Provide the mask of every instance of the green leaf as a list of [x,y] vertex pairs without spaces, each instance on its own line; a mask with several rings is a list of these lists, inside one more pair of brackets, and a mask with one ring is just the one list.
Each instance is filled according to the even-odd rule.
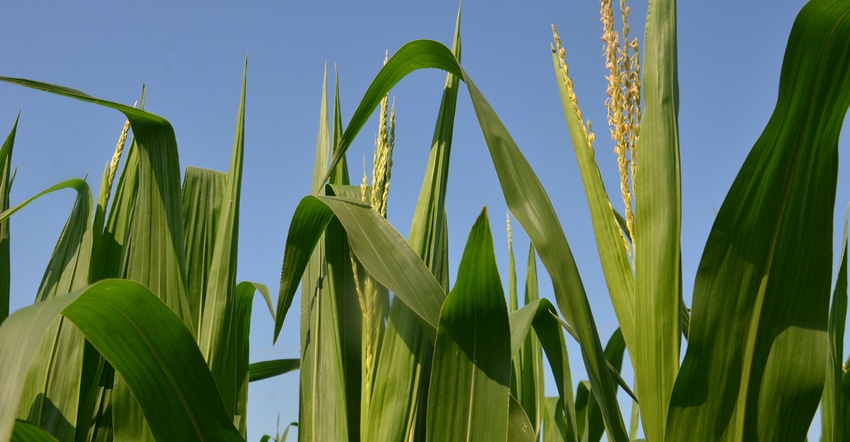
[[[247,346],[247,324],[235,328],[235,323],[246,319],[238,317],[236,281],[239,217],[244,149],[244,119],[248,61],[246,57],[231,160],[222,197],[219,219],[216,224],[215,243],[209,269],[198,337],[199,346],[206,359],[228,412],[234,415],[243,378],[247,376],[247,353],[239,355],[240,346]],[[244,365],[244,373],[240,375],[238,365]],[[253,287],[246,287],[250,292],[253,297]]]
[[583,128],[563,80],[563,71],[553,48],[552,58],[563,108],[585,191],[599,255],[610,298],[619,324],[628,344],[633,342],[635,314],[634,297],[634,277],[622,236],[628,232],[625,226],[625,219],[621,222],[610,201],[592,151],[588,146],[588,141]]
[[14,425],[14,429],[11,438],[11,442],[51,442],[58,441],[58,439],[49,433],[35,425],[26,421],[21,420],[17,420]]
[[[339,162],[354,137],[391,87],[412,71],[423,68],[439,68],[462,78],[466,84],[509,209],[529,235],[552,279],[557,302],[568,321],[574,325],[582,347],[582,353],[589,377],[600,402],[609,431],[616,440],[627,438],[600,341],[576,264],[557,216],[545,191],[528,163],[495,113],[448,48],[437,42],[418,40],[405,44],[384,66],[367,90],[344,133],[332,160],[331,167]],[[367,260],[360,258],[365,266]]]
[[135,282],[123,280],[105,280],[67,295],[54,298],[20,310],[8,318],[0,328],[0,355],[4,361],[0,371],[3,387],[0,392],[0,437],[5,438],[11,434],[23,380],[28,365],[46,328],[60,313],[73,322],[94,346],[125,380],[139,402],[155,437],[165,441],[175,433],[187,440],[241,440],[218,395],[212,378],[190,332],[176,315],[147,289]]
[[710,233],[696,277],[688,349],[673,391],[667,426],[667,440],[804,440],[822,393],[828,355],[827,330],[832,264],[832,227],[838,167],[838,142],[840,129],[850,103],[850,4],[841,0],[813,0],[804,6],[792,28],[781,73],[778,102],[770,121],[750,153],[722,205]]
[[577,426],[577,420],[572,388],[572,382],[566,345],[559,321],[554,316],[555,308],[547,299],[541,298],[510,314],[511,334],[511,351],[513,356],[519,352],[532,327],[544,350],[551,369],[553,373],[562,409],[561,414],[565,417],[563,438],[568,441],[578,441]]
[[286,303],[288,298],[290,304],[300,277],[312,251],[326,225],[334,217],[340,221],[349,237],[352,251],[370,274],[382,285],[394,293],[414,310],[431,333],[435,330],[444,293],[438,282],[408,244],[388,222],[369,207],[359,202],[332,197],[320,197],[306,196],[295,210],[287,239],[287,245],[285,251],[276,327],[279,332],[288,307]]
[[[290,304],[298,278],[302,278],[301,311],[301,354],[299,420],[302,424],[299,431],[299,440],[344,440],[358,435],[352,430],[359,420],[350,414],[359,410],[349,406],[348,385],[359,385],[359,373],[352,377],[346,368],[359,367],[359,352],[353,361],[346,361],[347,351],[345,344],[347,331],[344,313],[359,317],[359,308],[346,313],[346,297],[353,294],[353,285],[347,283],[352,274],[350,256],[344,231],[332,217],[319,220],[318,230],[313,230],[308,234],[310,245],[300,259],[306,258],[305,266],[294,273],[287,273],[287,259],[291,258],[290,249],[286,249],[279,302],[287,299]],[[327,142],[331,137],[326,123],[321,123],[317,143],[316,173],[327,165]],[[347,167],[342,163],[332,179],[334,184],[347,185]],[[278,331],[286,312],[279,308],[276,326]],[[323,116],[327,115],[325,93],[323,92]],[[313,175],[314,184],[320,188],[322,184],[318,182],[318,174]],[[321,215],[326,208],[321,207],[319,211],[307,216]],[[335,125],[339,115],[338,105],[334,115]],[[352,338],[360,339],[358,330]],[[290,235],[295,224],[294,220],[290,227]],[[335,96],[338,101],[338,83]],[[352,351],[360,349],[357,343]],[[335,128],[334,138],[338,136]],[[348,375],[350,382],[345,383]]]
[[290,307],[302,275],[311,259],[312,253],[328,224],[333,217],[333,212],[318,199],[314,197],[305,197],[299,203],[295,210],[290,224],[286,242],[276,316],[274,339],[277,340],[285,318]]
[[504,294],[498,273],[487,216],[485,208],[473,227],[459,267],[457,281],[442,307],[435,345],[428,404],[426,440],[433,441],[460,440],[475,440],[488,441],[507,440],[510,397],[510,331]]
[[641,89],[644,108],[641,121],[640,136],[636,147],[634,248],[635,252],[635,342],[631,348],[637,389],[641,395],[640,402],[643,427],[647,440],[663,441],[669,400],[679,367],[681,333],[680,316],[681,304],[681,181],[678,128],[678,82],[676,0],[654,0],[649,2],[643,55]]
[[[579,419],[579,432],[582,441],[598,442],[601,438],[605,428],[599,406],[594,397],[589,391],[587,382],[580,382],[576,396],[576,412]],[[618,328],[613,334],[606,345],[605,351],[607,360],[618,373],[622,366],[626,345],[621,331]]]
[[164,300],[189,325],[190,319],[185,294],[186,289],[180,193],[180,176],[175,136],[170,123],[161,117],[128,106],[99,99],[70,88],[24,79],[0,77],[2,81],[96,104],[122,112],[130,122],[134,136],[139,162],[137,187],[133,220],[130,224],[125,252],[127,277],[145,285]]
[[249,365],[250,381],[251,382],[257,381],[277,376],[299,369],[300,365],[300,359],[279,359],[277,360],[272,360],[252,363]]
[[[9,314],[10,284],[10,223],[4,220],[0,225],[0,325]],[[11,159],[18,121],[20,116],[20,111],[9,133],[0,150],[0,211],[6,211],[9,207],[9,195],[11,188],[13,177],[11,167]]]
[[[80,402],[81,386],[85,384],[83,373],[83,354],[85,341],[77,329],[64,318],[58,316],[48,328],[50,337],[42,341],[30,368],[26,383],[21,394],[21,409],[19,416],[49,431],[62,440],[73,439],[78,418],[78,406]],[[0,217],[4,220],[39,197],[58,190],[72,188],[77,191],[76,201],[49,262],[36,298],[37,303],[86,286],[89,280],[92,244],[91,220],[93,209],[91,193],[87,184],[83,180],[74,179],[57,184],[3,212]]]
[[[427,400],[431,356],[433,349],[428,337],[419,325],[414,312],[403,302],[395,300],[391,306],[377,367],[372,399],[367,419],[361,427],[364,440],[402,440],[414,434],[422,435],[426,416],[425,407]],[[448,181],[448,172],[459,83],[458,76],[447,74],[434,130],[427,166],[411,224],[408,242],[434,276],[444,290],[448,290],[449,281],[447,219],[445,209],[445,200]],[[461,48],[459,7],[453,42],[453,53],[460,59]]]
[[[513,367],[512,394],[522,406],[532,423],[535,434],[539,433],[542,420],[544,393],[542,351],[540,342],[535,334],[527,334],[517,354],[514,354]],[[527,305],[539,299],[536,266],[536,256],[533,245],[529,245],[529,252],[527,266],[524,304]],[[512,246],[509,241],[509,269],[512,262]],[[512,350],[513,348],[513,324],[512,326]]]
[[828,325],[829,356],[824,391],[822,401],[822,442],[838,442],[846,439],[847,427],[850,423],[845,421],[845,415],[850,413],[850,408],[847,407],[850,397],[841,391],[841,383],[844,373],[843,364],[845,324],[847,315],[848,291],[848,276],[847,272],[848,220],[850,216],[850,205],[845,216],[844,234],[837,277],[834,290]]
[[508,429],[507,440],[513,442],[533,442],[537,440],[536,436],[536,432],[528,416],[520,403],[512,396],[510,396]]
[[188,286],[187,296],[190,312],[197,324],[201,324],[201,317],[209,282],[209,274],[212,266],[222,203],[228,174],[219,171],[190,167],[186,168],[182,190],[185,253],[187,266]]
[[235,293],[234,319],[233,326],[231,330],[234,347],[232,351],[232,356],[235,361],[235,367],[232,374],[236,387],[236,391],[234,403],[233,420],[243,438],[247,437],[248,386],[250,381],[249,362],[249,340],[253,300],[258,284],[247,282],[242,282],[237,285]]
[[542,442],[563,442],[567,441],[565,423],[563,403],[559,397],[546,397],[544,403],[543,425]]

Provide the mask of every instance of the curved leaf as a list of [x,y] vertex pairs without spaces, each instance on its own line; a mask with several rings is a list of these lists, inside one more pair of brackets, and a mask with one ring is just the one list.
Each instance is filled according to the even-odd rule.
[[693,308],[688,349],[673,391],[667,425],[667,440],[803,440],[822,394],[827,358],[827,319],[831,281],[832,229],[838,166],[838,142],[841,125],[850,103],[850,3],[837,0],[814,0],[804,5],[791,31],[780,78],[779,96],[773,115],[746,160],[720,210],[711,231],[697,273],[693,297]]
[[35,425],[23,420],[17,420],[14,426],[14,430],[11,436],[10,442],[54,442],[59,440],[49,433]]
[[426,40],[408,42],[391,58],[374,79],[357,108],[338,145],[331,164],[331,168],[340,161],[353,138],[360,130],[386,93],[406,75],[418,69],[427,68],[441,69],[459,77],[465,82],[508,207],[528,235],[538,252],[552,279],[555,294],[560,310],[575,329],[582,348],[582,354],[594,392],[598,396],[606,423],[606,427],[616,440],[623,440],[627,437],[601,343],[575,261],[559,220],[541,183],[490,105],[468,76],[450,50],[440,43]]
[[10,437],[14,423],[14,418],[26,369],[48,324],[61,314],[71,320],[123,378],[140,404],[153,433],[159,440],[167,440],[176,433],[186,440],[241,440],[226,411],[211,376],[191,334],[173,312],[147,289],[135,282],[124,280],[105,280],[67,295],[54,298],[20,310],[8,318],[0,328],[0,355],[5,363],[0,368],[0,379],[3,383],[0,394],[0,438]]
[[285,252],[276,325],[277,333],[282,326],[282,322],[312,252],[327,224],[335,216],[346,230],[353,251],[366,270],[382,285],[391,291],[417,313],[432,334],[436,329],[444,292],[432,274],[409,245],[388,222],[369,207],[359,202],[333,197],[319,197],[307,196],[299,203],[291,223]]

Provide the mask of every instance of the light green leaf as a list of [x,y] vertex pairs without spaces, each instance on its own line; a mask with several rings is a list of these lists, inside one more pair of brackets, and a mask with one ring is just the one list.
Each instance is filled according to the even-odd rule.
[[635,307],[634,302],[634,276],[624,244],[622,235],[629,233],[624,223],[612,207],[593,153],[588,146],[588,140],[563,80],[563,72],[556,53],[553,48],[552,58],[565,116],[583,183],[595,236],[597,248],[609,294],[619,324],[627,343],[633,343]]
[[644,107],[635,155],[636,169],[634,178],[635,218],[634,246],[635,254],[635,342],[631,348],[637,389],[641,395],[640,402],[644,432],[648,440],[663,441],[669,400],[679,367],[681,332],[680,318],[681,304],[681,181],[678,127],[678,82],[676,0],[651,0],[648,7],[641,86]]
[[[359,419],[349,417],[359,409],[349,407],[349,400],[346,367],[359,366],[359,354],[347,364],[343,334],[349,334],[344,321],[347,296],[351,295],[353,286],[345,283],[351,274],[351,263],[345,234],[337,221],[330,217],[319,221],[319,230],[313,230],[308,235],[311,246],[300,253],[306,252],[307,265],[295,274],[287,274],[286,267],[282,272],[281,289],[279,302],[288,299],[289,304],[298,281],[288,280],[291,285],[287,288],[287,277],[302,278],[301,311],[301,354],[299,420],[302,424],[299,431],[299,437],[302,441],[347,440]],[[331,137],[327,130],[327,123],[321,124],[317,144],[316,171],[327,165],[319,165],[319,161],[327,162],[327,142]],[[332,178],[332,184],[347,185],[347,167],[342,164]],[[286,312],[279,309],[276,325],[278,329]],[[284,266],[291,255],[288,248],[285,253]],[[361,312],[357,309],[348,313],[352,316],[359,316]],[[335,123],[339,115],[338,105],[334,115]],[[317,174],[312,178],[319,187]],[[350,379],[356,386],[359,379]],[[290,235],[293,230],[294,220],[290,227]],[[335,96],[338,101],[338,83]],[[358,330],[355,334],[358,339],[360,334]],[[323,108],[327,101],[323,98]],[[359,348],[359,344],[355,344],[355,350]],[[328,115],[324,109],[321,114]],[[335,129],[334,137],[338,136]]]
[[250,382],[266,379],[287,373],[299,369],[300,365],[300,359],[279,359],[277,360],[273,360],[251,363],[249,366]]
[[530,420],[522,406],[513,396],[510,396],[508,429],[507,440],[513,442],[533,442],[537,440],[536,436],[536,432]]
[[543,425],[542,442],[567,442],[563,404],[560,397],[546,397],[544,403]]

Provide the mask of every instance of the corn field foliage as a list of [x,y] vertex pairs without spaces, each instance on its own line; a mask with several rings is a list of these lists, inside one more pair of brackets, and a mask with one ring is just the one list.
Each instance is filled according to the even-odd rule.
[[[187,167],[181,175],[174,132],[167,120],[138,108],[105,101],[72,89],[24,79],[1,77],[4,82],[92,103],[122,112],[128,119],[113,157],[106,165],[96,200],[84,179],[66,180],[13,207],[9,200],[16,121],[0,151],[0,359],[0,440],[245,440],[248,382],[299,369],[297,439],[305,441],[599,441],[605,433],[609,440],[688,441],[804,440],[820,403],[824,441],[850,439],[850,376],[843,361],[847,298],[847,229],[837,273],[832,275],[839,133],[850,102],[850,4],[845,0],[812,0],[801,9],[788,38],[775,110],[739,172],[714,221],[694,281],[682,281],[676,0],[650,0],[643,42],[629,35],[628,6],[602,0],[608,119],[621,185],[614,193],[605,189],[593,150],[599,143],[581,113],[562,44],[554,27],[553,68],[583,183],[608,292],[620,327],[612,336],[600,336],[566,235],[543,186],[491,106],[461,64],[460,13],[451,49],[432,40],[411,41],[386,60],[346,126],[339,111],[339,88],[329,97],[325,75],[311,193],[301,200],[289,224],[276,307],[264,285],[236,280],[246,84],[244,80],[228,172]],[[456,274],[450,278],[446,205],[454,116],[463,89],[469,96],[508,207],[509,267],[506,281],[498,273],[489,213],[484,209],[470,230]],[[395,133],[391,88],[414,71],[431,68],[447,72],[427,166],[408,239],[386,221]],[[77,195],[32,305],[9,315],[9,217],[41,195],[71,188]],[[248,363],[251,302],[257,291],[268,301],[277,339],[285,321],[300,321],[300,358]],[[345,152],[377,108],[380,118],[371,178],[350,176]],[[566,340],[576,340],[588,380],[573,380]],[[518,267],[510,238],[519,227],[532,245]],[[555,303],[539,296],[538,272],[549,274]],[[557,396],[544,396],[544,367],[553,373]],[[618,375],[626,357],[635,371],[630,383]],[[681,287],[693,283],[693,305],[685,305]],[[632,399],[624,411],[616,395],[621,389]],[[525,268],[525,287],[517,287],[517,267]]]

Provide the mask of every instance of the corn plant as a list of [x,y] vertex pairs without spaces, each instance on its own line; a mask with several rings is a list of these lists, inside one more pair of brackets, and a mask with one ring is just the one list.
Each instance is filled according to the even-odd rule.
[[[848,378],[841,363],[843,326],[846,308],[846,260],[842,260],[829,321],[832,222],[835,203],[838,133],[850,102],[850,5],[838,0],[813,0],[802,9],[790,34],[775,112],[741,169],[716,217],[697,273],[691,310],[683,303],[681,267],[681,178],[679,162],[676,1],[650,0],[643,49],[629,35],[627,5],[620,3],[622,34],[615,33],[612,1],[601,1],[609,78],[607,107],[621,180],[622,213],[615,209],[602,182],[594,154],[595,135],[582,118],[567,67],[565,51],[556,34],[553,61],[567,121],[584,184],[607,286],[620,326],[604,349],[566,236],[542,185],[492,108],[461,65],[459,30],[452,49],[432,41],[413,41],[400,48],[379,71],[344,130],[337,106],[331,136],[324,98],[312,194],[302,200],[292,218],[285,251],[275,333],[277,338],[301,279],[301,342],[302,362],[299,439],[304,440],[518,440],[599,440],[604,430],[610,440],[635,440],[639,420],[647,440],[803,440],[827,383],[823,432],[834,440],[842,439]],[[448,73],[428,166],[407,242],[379,214],[348,192],[346,151],[367,120],[396,83],[412,71],[435,67]],[[449,290],[444,203],[454,110],[460,81],[465,83],[509,210],[528,236],[551,279],[558,308],[530,294],[525,307],[519,308],[515,285],[509,282],[510,310],[495,266],[486,210],[473,226],[453,285]],[[351,306],[350,273],[362,269],[393,294],[379,352],[373,355],[379,367],[364,380],[361,365],[348,327],[363,327],[368,315]],[[563,328],[579,342],[588,378],[574,394],[558,311],[563,317]],[[541,399],[534,336],[539,340],[555,376],[559,397]],[[635,400],[628,431],[615,394],[621,385]],[[635,372],[635,387],[629,390],[617,373],[626,349]],[[680,366],[683,337],[689,341]],[[353,254],[356,269],[344,258]]]
[[[227,173],[188,167],[182,181],[173,129],[165,119],[136,108],[97,99],[76,90],[33,81],[3,77],[3,81],[93,103],[120,111],[128,118],[115,151],[105,170],[96,202],[86,181],[75,179],[60,183],[9,209],[10,159],[15,133],[14,126],[1,151],[3,221],[37,197],[60,189],[74,189],[78,197],[46,270],[35,304],[6,317],[0,328],[1,380],[0,439],[26,440],[245,440],[248,378],[258,379],[293,368],[288,361],[268,361],[257,365],[249,376],[248,333],[253,295],[258,288],[272,306],[267,289],[260,285],[236,282],[237,238],[242,170],[245,86],[243,81],[230,167]],[[8,310],[8,273],[6,269],[3,303]],[[8,248],[1,249],[2,268],[8,269]],[[8,221],[4,221],[0,241],[8,240]],[[125,156],[124,145],[131,129],[133,137]],[[112,191],[122,154],[124,166]]]
[[[647,440],[802,440],[822,397],[824,439],[846,440],[850,377],[842,361],[847,299],[847,234],[830,307],[832,222],[837,178],[837,139],[850,99],[850,5],[840,0],[813,0],[802,9],[789,38],[775,113],[746,160],[715,220],[697,273],[691,310],[683,303],[681,267],[681,178],[679,169],[676,1],[650,1],[643,49],[629,35],[627,6],[620,4],[622,31],[616,34],[612,1],[602,0],[609,99],[606,103],[621,183],[622,214],[603,186],[594,152],[595,135],[580,113],[562,45],[555,33],[552,63],[587,197],[609,294],[620,326],[603,347],[567,237],[541,183],[491,106],[461,64],[460,14],[451,49],[435,41],[410,41],[386,61],[345,127],[336,84],[331,115],[325,79],[311,192],[297,206],[287,234],[277,311],[261,285],[235,282],[244,118],[244,80],[229,173],[187,168],[181,185],[174,131],[164,118],[66,88],[12,77],[1,80],[105,106],[122,112],[128,120],[95,200],[85,180],[68,180],[10,208],[11,159],[16,123],[0,150],[0,383],[0,440],[244,440],[248,382],[300,367],[298,438],[302,440],[600,440],[635,440],[639,423]],[[497,268],[488,212],[484,209],[472,227],[454,281],[449,276],[446,199],[454,117],[461,80],[466,86],[510,213],[507,294]],[[447,71],[429,162],[407,240],[386,221],[394,132],[388,93],[405,76],[424,67]],[[32,306],[8,316],[8,218],[41,194],[72,188],[78,195]],[[257,287],[268,298],[278,337],[300,284],[300,359],[248,364],[247,345],[251,300]],[[345,153],[377,107],[380,118],[372,178],[352,186]],[[514,218],[530,239],[524,304],[519,304],[510,220]],[[574,388],[565,337],[578,341],[588,378]],[[538,294],[537,258],[550,277],[557,307]],[[544,357],[555,378],[556,397],[544,398],[541,373]],[[634,399],[628,430],[615,393],[621,388]],[[632,388],[618,375],[627,351],[636,376]],[[113,195],[113,183],[130,129],[134,135]],[[680,366],[683,336],[688,344]]]

